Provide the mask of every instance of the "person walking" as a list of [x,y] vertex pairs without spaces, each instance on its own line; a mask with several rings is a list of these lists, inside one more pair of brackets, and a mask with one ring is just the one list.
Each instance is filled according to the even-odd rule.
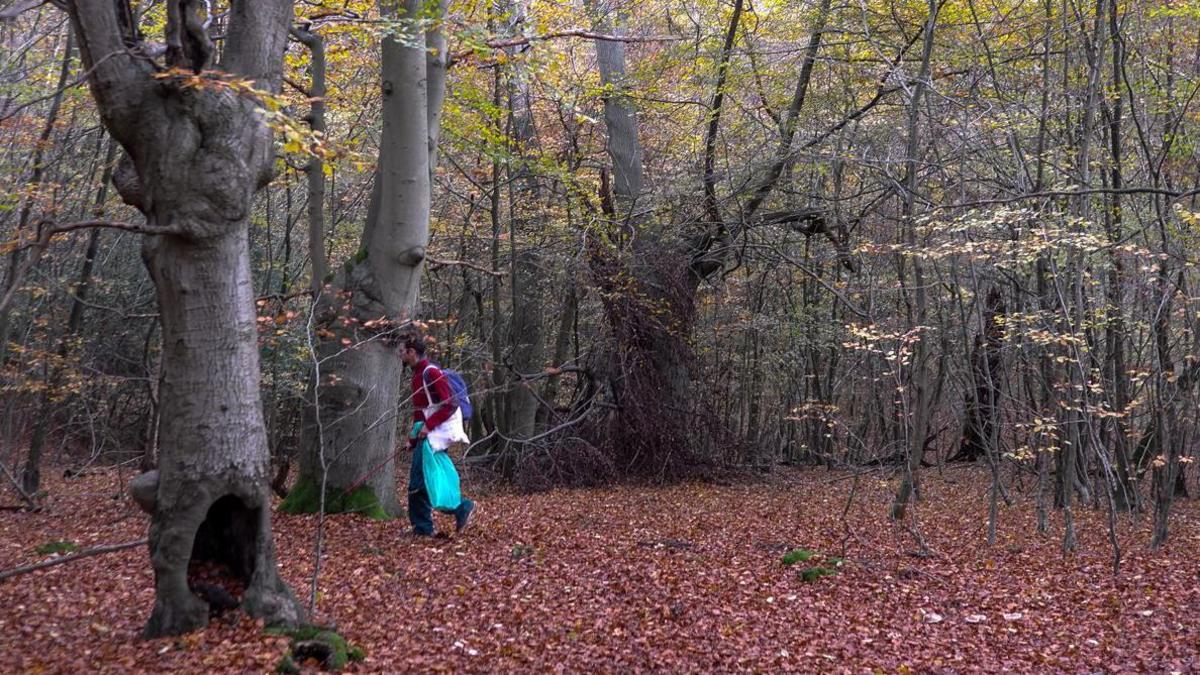
[[[421,441],[427,441],[434,452],[447,451],[469,441],[464,429],[462,412],[454,399],[449,381],[440,368],[427,360],[425,340],[419,336],[408,336],[401,345],[401,359],[413,372],[411,381],[414,430],[409,441],[413,454],[408,487],[408,512],[414,535],[434,536],[431,502],[425,485],[420,446]],[[446,512],[454,515],[456,533],[469,528],[477,506],[473,500],[463,497],[457,508]]]

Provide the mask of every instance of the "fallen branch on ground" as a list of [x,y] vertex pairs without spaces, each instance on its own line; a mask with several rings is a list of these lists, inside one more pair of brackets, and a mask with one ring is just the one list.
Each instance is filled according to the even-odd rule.
[[84,558],[107,553],[116,552],[148,544],[148,539],[135,541],[118,544],[101,546],[34,564],[15,568],[8,570],[0,571],[0,581],[17,576]]

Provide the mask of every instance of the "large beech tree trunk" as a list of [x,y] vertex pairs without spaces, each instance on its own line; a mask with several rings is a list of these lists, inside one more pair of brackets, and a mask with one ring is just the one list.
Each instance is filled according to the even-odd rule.
[[[436,27],[415,43],[386,36],[382,44],[381,85],[383,125],[377,174],[359,253],[344,265],[318,301],[316,363],[305,427],[298,487],[283,505],[290,512],[311,512],[323,507],[330,512],[368,508],[374,516],[399,513],[394,462],[398,408],[407,394],[407,378],[392,342],[412,318],[418,303],[419,284],[429,236],[430,190],[445,77],[446,42]],[[423,16],[425,3],[420,0],[381,0],[381,13],[400,19]],[[413,45],[425,42],[427,50]]]
[[[513,292],[513,314],[511,327],[513,368],[520,374],[527,375],[540,371],[543,365],[544,351],[542,331],[544,298],[543,293],[544,276],[541,257],[534,249],[526,249],[514,256],[512,280]],[[531,382],[516,382],[508,393],[508,422],[507,435],[518,440],[530,437],[535,433],[539,403]]]
[[151,555],[156,574],[156,604],[146,631],[149,635],[174,634],[207,624],[208,606],[188,590],[188,562],[193,558],[226,564],[232,574],[247,583],[242,605],[251,615],[297,620],[293,595],[277,576],[270,529],[270,501],[267,441],[259,394],[259,365],[246,227],[242,226],[218,237],[199,242],[173,236],[147,238],[143,252],[157,288],[163,332],[162,439],[157,500],[150,533]]
[[[510,328],[511,364],[517,374],[527,375],[541,371],[544,366],[545,352],[543,326],[544,289],[549,286],[544,259],[532,237],[544,230],[543,217],[537,214],[543,208],[541,180],[525,162],[534,160],[537,135],[530,82],[531,74],[515,68],[508,76],[507,96],[513,146],[520,160],[509,164],[510,233],[512,313]],[[505,436],[516,441],[534,436],[537,430],[540,404],[533,383],[514,379],[507,393],[507,425],[499,428]],[[508,0],[509,28],[511,32],[525,31],[531,23],[524,0]],[[516,51],[508,49],[511,57]]]
[[[157,67],[130,46],[138,42],[128,2],[76,0],[68,5],[92,91],[105,125],[127,153],[115,177],[120,195],[146,215],[143,257],[156,285],[163,334],[161,451],[158,473],[142,475],[139,501],[152,515],[148,548],[155,572],[156,601],[144,634],[153,637],[191,631],[208,623],[208,605],[188,588],[189,565],[202,560],[220,564],[237,588],[244,586],[242,605],[249,614],[276,623],[295,623],[302,617],[293,595],[278,575],[271,532],[267,442],[261,407],[257,337],[249,263],[248,224],[253,194],[270,179],[273,139],[252,101],[215,82],[196,87],[170,78],[154,78]],[[220,70],[277,92],[292,6],[290,0],[233,0]],[[205,4],[192,0],[169,0],[166,33],[168,67],[197,72],[210,68],[213,49],[204,24]]]

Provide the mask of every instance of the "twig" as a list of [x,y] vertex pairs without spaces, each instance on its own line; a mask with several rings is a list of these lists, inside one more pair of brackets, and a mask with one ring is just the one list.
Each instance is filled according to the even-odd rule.
[[1150,187],[1133,187],[1120,189],[1106,188],[1095,188],[1072,190],[1055,190],[1017,195],[1010,197],[986,199],[968,202],[932,206],[931,210],[937,211],[955,209],[965,209],[996,205],[1003,205],[1038,199],[1061,198],[1103,195],[1154,195],[1168,197],[1172,201],[1177,201],[1200,194],[1200,189],[1194,189],[1179,191]]
[[55,235],[82,229],[101,227],[148,234],[183,234],[183,229],[173,226],[161,227],[117,221],[99,220],[88,220],[57,225],[50,221],[42,221],[38,223],[37,238],[25,244],[16,244],[12,250],[36,249],[36,253],[25,258],[11,276],[12,283],[0,298],[0,311],[7,307],[20,287],[26,274],[40,259],[41,253],[48,247],[51,240]]
[[448,266],[459,266],[464,267],[499,278],[505,277],[505,273],[491,270],[470,262],[461,260],[443,260],[430,256],[426,256],[426,260],[430,263],[430,269],[433,270]]
[[[683,40],[684,38],[672,36],[651,36],[641,37],[614,35],[595,32],[583,29],[571,29],[539,35],[523,36],[485,41],[482,46],[492,49],[502,49],[528,45],[536,42],[573,37],[599,41],[612,42],[639,43],[646,42],[674,42]],[[466,49],[453,54],[449,61],[450,66],[474,54],[474,49]]]
[[292,78],[286,76],[283,78],[284,82],[303,95],[307,98],[312,98],[311,91],[302,84]]
[[26,492],[23,486],[16,478],[4,463],[0,462],[0,469],[11,482],[21,498],[28,506],[32,510],[38,510],[40,507],[34,497]]
[[0,572],[0,581],[13,577],[80,559],[97,555],[125,550],[149,544],[147,539],[118,544],[101,546],[89,549],[65,556],[30,565],[15,568]]
[[118,51],[109,54],[97,60],[92,67],[85,71],[72,81],[60,88],[47,94],[22,103],[11,108],[0,108],[0,121],[7,120],[23,110],[36,104],[53,98],[59,94],[87,82],[89,76],[103,63],[113,56],[128,54],[128,51]]

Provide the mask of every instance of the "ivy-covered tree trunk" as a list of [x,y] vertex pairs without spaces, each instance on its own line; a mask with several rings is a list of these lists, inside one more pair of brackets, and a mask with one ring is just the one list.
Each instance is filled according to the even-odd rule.
[[[332,285],[321,294],[316,311],[316,359],[305,426],[299,482],[282,507],[293,512],[312,512],[324,505],[326,512],[365,510],[376,518],[399,513],[394,462],[398,408],[407,394],[407,381],[393,342],[413,319],[418,303],[419,284],[429,236],[430,189],[446,62],[445,43],[437,24],[426,36],[386,36],[382,45],[381,78],[383,125],[376,180],[358,254],[336,272]],[[420,0],[385,0],[379,4],[384,17],[397,21],[396,30],[413,30],[426,5]]]
[[[612,165],[612,188],[603,203],[614,230],[608,242],[590,241],[589,266],[604,296],[604,304],[614,340],[607,378],[623,414],[615,418],[612,438],[622,470],[665,478],[684,474],[713,457],[708,448],[697,446],[697,440],[712,438],[716,433],[697,433],[699,425],[713,420],[703,396],[697,396],[691,382],[694,357],[691,341],[696,314],[696,299],[701,282],[722,270],[738,231],[749,224],[772,191],[794,155],[792,142],[830,12],[831,0],[821,1],[795,90],[786,115],[777,152],[736,220],[727,223],[721,214],[716,193],[715,156],[727,74],[745,3],[735,0],[718,66],[705,143],[702,220],[684,229],[649,218],[650,208],[643,201],[643,166],[635,109],[626,89],[624,44],[619,41],[597,40],[596,49],[601,81],[605,87],[604,110],[608,152]],[[756,222],[787,223],[796,228],[821,214],[807,211],[759,218]],[[622,27],[610,25],[594,2],[592,8],[599,30],[619,34]]]
[[[688,340],[694,319],[694,286],[690,281],[688,244],[666,225],[641,216],[644,177],[636,111],[628,92],[624,44],[619,41],[597,41],[595,45],[601,80],[605,87],[604,110],[608,153],[612,166],[612,189],[601,196],[613,230],[607,242],[590,240],[589,267],[600,291],[614,343],[606,364],[606,377],[621,414],[612,417],[608,440],[613,449],[615,465],[628,473],[674,477],[693,468],[699,458],[688,442],[692,408],[691,365],[693,354]],[[598,29],[620,35],[624,27],[609,23],[594,6]],[[636,237],[625,236],[636,229]]]
[[[214,81],[197,85],[172,78],[155,78],[159,68],[140,53],[129,3],[106,0],[76,0],[68,5],[93,94],[106,127],[126,151],[125,168],[116,181],[122,197],[146,215],[143,257],[156,285],[163,335],[161,452],[158,471],[139,477],[140,502],[152,515],[149,542],[157,599],[144,633],[150,637],[182,633],[207,624],[209,606],[189,589],[189,565],[203,560],[217,564],[244,589],[241,601],[246,612],[271,622],[296,623],[302,612],[277,571],[270,521],[270,492],[267,484],[268,450],[261,406],[256,322],[249,262],[248,223],[253,193],[268,181],[272,165],[272,136],[251,100]],[[230,9],[221,71],[276,92],[292,7],[289,0],[234,0]],[[167,67],[199,73],[210,68],[214,52],[203,17],[204,3],[174,0],[168,3]]]

